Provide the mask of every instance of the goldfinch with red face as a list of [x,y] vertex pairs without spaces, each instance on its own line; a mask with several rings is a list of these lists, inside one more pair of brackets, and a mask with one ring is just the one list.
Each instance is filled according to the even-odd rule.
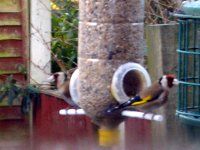
[[63,72],[57,72],[55,73],[48,78],[47,81],[53,83],[55,87],[55,89],[56,89],[61,93],[67,97],[70,97],[69,90],[69,84],[67,80],[67,75]]
[[158,81],[154,83],[149,87],[141,91],[138,95],[124,103],[118,105],[111,108],[107,109],[107,113],[111,113],[117,110],[122,109],[123,109],[129,106],[133,106],[136,110],[146,112],[150,112],[153,110],[162,106],[166,103],[168,99],[169,91],[174,85],[178,85],[179,82],[178,81],[175,77],[174,75],[163,75]]
[[67,103],[73,106],[75,106],[75,103],[70,100],[71,98],[69,88],[69,81],[71,80],[69,80],[67,75],[63,72],[57,72],[53,74],[46,80],[49,82],[54,84],[55,88],[57,91],[63,98]]

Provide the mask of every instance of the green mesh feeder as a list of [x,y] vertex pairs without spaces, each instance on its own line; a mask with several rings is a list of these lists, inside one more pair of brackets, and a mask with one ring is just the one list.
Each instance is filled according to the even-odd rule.
[[184,13],[185,14],[176,14],[174,15],[178,17],[179,25],[179,40],[177,52],[178,52],[178,77],[180,81],[179,89],[178,94],[179,92],[178,101],[177,114],[180,118],[189,123],[197,125],[200,125],[200,1],[195,1],[197,2],[188,2],[184,4],[183,3],[182,9]]

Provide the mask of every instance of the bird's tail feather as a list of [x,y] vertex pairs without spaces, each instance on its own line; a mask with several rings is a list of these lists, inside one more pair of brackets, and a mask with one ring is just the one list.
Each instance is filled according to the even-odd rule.
[[141,100],[140,96],[136,96],[132,98],[131,98],[127,101],[121,104],[110,107],[106,110],[107,113],[111,113],[121,109],[123,109],[127,107],[132,105],[132,103],[137,102]]

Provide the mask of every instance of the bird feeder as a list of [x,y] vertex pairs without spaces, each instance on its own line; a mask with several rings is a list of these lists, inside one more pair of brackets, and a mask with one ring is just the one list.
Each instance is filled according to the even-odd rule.
[[195,1],[193,2],[187,2],[183,3],[182,8],[182,14],[176,14],[174,15],[178,17],[179,27],[179,33],[178,50],[177,48],[178,56],[178,77],[180,81],[179,90],[177,113],[178,116],[185,121],[189,123],[196,124],[200,124],[200,1]]
[[[126,101],[132,96],[133,96],[145,87],[150,85],[150,78],[146,70],[142,67],[144,59],[144,47],[143,38],[144,26],[143,22],[144,16],[144,0],[109,1],[105,0],[99,1],[79,0],[79,39],[78,62],[79,73],[78,78],[79,81],[77,91],[79,92],[73,92],[79,94],[79,98],[78,105],[85,110],[88,115],[92,117],[102,117],[102,112],[109,106],[114,103]],[[72,87],[70,91],[74,91]]]

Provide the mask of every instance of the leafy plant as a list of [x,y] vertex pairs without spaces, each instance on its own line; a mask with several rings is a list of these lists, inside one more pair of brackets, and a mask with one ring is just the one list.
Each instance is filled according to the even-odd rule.
[[11,76],[9,76],[4,82],[0,84],[0,102],[1,102],[6,98],[7,98],[8,104],[11,105],[12,105],[15,100],[21,102],[21,109],[22,113],[28,113],[30,108],[31,101],[34,100],[36,102],[38,102],[40,100],[39,89],[37,88],[33,85],[21,85],[17,84],[16,80]]
[[[78,4],[76,1],[66,0],[54,0],[52,3],[52,41],[51,45],[53,54],[54,54],[58,57],[57,58],[65,62],[65,67],[68,69],[72,68],[76,66],[77,59],[77,55],[78,35]],[[56,72],[61,70],[55,61],[52,61],[52,72]]]

